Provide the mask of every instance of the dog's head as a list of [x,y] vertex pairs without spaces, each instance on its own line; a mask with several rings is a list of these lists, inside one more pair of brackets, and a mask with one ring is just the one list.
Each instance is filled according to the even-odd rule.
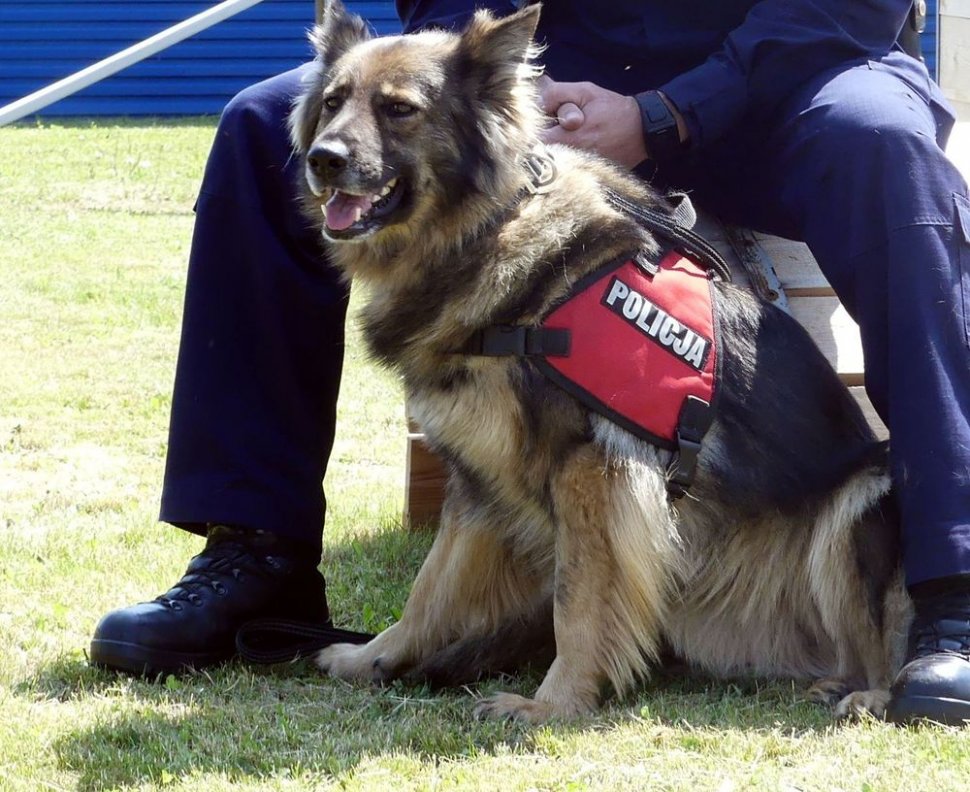
[[294,148],[304,158],[306,179],[325,237],[333,241],[357,241],[395,234],[419,235],[429,222],[440,222],[460,211],[464,217],[475,213],[470,204],[500,204],[523,178],[517,159],[535,142],[540,117],[535,100],[532,38],[539,16],[535,5],[499,21],[479,11],[461,34],[436,31],[374,39],[359,16],[348,14],[339,0],[331,0],[311,38],[318,54],[315,70],[289,119]]

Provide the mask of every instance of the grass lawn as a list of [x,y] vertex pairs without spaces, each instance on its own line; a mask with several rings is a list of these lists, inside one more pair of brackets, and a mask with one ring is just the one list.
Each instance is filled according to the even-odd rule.
[[[627,701],[612,702],[595,718],[538,728],[471,721],[472,697],[503,686],[530,691],[537,679],[487,683],[474,690],[440,695],[416,688],[359,689],[321,677],[307,663],[265,669],[233,664],[210,672],[146,683],[89,669],[85,654],[92,630],[104,611],[156,595],[178,578],[202,541],[156,523],[193,202],[215,123],[209,119],[150,123],[77,122],[0,128],[0,557],[0,790],[120,789],[215,790],[395,789],[572,790],[964,790],[970,778],[970,732],[931,727],[903,730],[875,722],[836,726],[826,711],[802,701],[800,684],[658,677]],[[325,486],[330,504],[324,562],[335,617],[342,626],[378,631],[398,614],[431,536],[401,530],[404,422],[401,392],[395,380],[365,361],[351,331],[336,444]]]

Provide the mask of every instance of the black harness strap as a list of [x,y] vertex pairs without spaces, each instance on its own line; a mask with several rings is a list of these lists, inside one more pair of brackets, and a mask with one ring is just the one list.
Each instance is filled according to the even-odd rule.
[[566,329],[559,329],[513,325],[492,325],[473,333],[460,351],[466,354],[485,356],[568,356],[570,352],[571,332]]

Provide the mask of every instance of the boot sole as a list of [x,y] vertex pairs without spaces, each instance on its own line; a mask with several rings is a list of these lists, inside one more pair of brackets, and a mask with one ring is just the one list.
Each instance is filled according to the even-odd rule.
[[887,709],[886,721],[899,724],[909,724],[921,721],[928,721],[953,726],[963,726],[970,722],[970,702],[963,700],[921,696],[908,696],[893,699]]
[[223,652],[192,653],[164,651],[132,643],[94,638],[91,643],[89,658],[90,665],[140,676],[156,676],[160,674],[185,672],[219,664],[232,658],[236,652]]

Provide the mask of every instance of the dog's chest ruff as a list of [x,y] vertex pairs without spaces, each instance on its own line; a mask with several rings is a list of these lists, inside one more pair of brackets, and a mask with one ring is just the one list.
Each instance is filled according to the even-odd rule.
[[677,464],[671,472],[671,494],[682,495],[692,478],[700,443],[710,424],[716,393],[719,358],[711,279],[706,270],[674,250],[664,255],[656,265],[645,265],[639,260],[621,260],[607,265],[578,282],[564,301],[553,307],[538,327],[496,326],[487,329],[473,342],[479,355],[527,355],[547,377],[591,409],[639,437],[658,446],[679,452]]

